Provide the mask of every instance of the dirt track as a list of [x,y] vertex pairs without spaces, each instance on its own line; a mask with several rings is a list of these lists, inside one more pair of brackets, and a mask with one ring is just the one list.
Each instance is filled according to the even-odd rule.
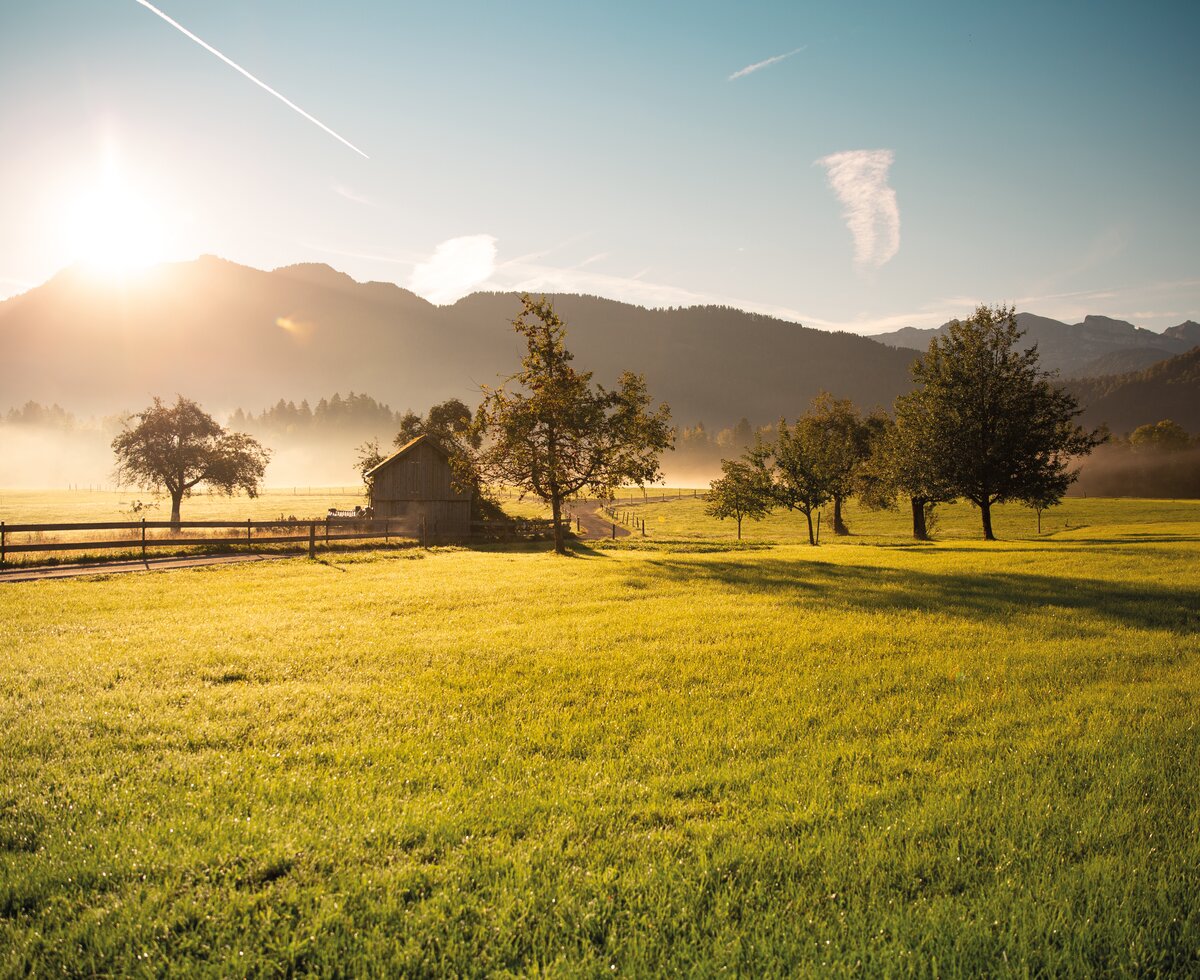
[[572,519],[578,519],[580,528],[579,536],[584,539],[613,538],[613,529],[615,525],[615,537],[619,538],[629,536],[631,532],[626,528],[609,520],[601,511],[602,504],[594,502],[576,502],[571,505],[569,512]]

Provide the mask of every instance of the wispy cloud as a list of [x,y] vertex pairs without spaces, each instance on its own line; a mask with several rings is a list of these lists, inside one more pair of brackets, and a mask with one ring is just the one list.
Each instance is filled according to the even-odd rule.
[[609,252],[601,252],[588,257],[576,264],[575,268],[583,268],[587,266],[607,259],[609,256]]
[[302,116],[358,154],[369,159],[366,153],[301,108],[261,80],[223,54],[146,0],[134,0],[139,4],[149,10],[193,41]]
[[768,58],[762,61],[748,65],[734,72],[728,76],[728,81],[733,81],[783,61],[805,50],[807,46],[802,46],[788,52]]
[[836,153],[815,161],[824,168],[831,188],[843,206],[843,215],[854,241],[855,261],[858,266],[880,268],[896,255],[900,243],[900,216],[895,192],[888,184],[888,172],[895,158],[892,150],[854,150]]
[[409,289],[435,304],[453,303],[489,279],[495,270],[496,240],[492,235],[480,234],[451,239],[441,243],[429,259],[416,265],[410,277]]
[[[578,235],[552,246],[496,262],[497,241],[493,236],[480,235],[444,242],[427,261],[402,252],[388,253],[313,245],[307,246],[327,253],[391,264],[438,268],[413,274],[409,288],[436,303],[450,303],[472,291],[520,291],[594,295],[652,308],[713,305],[737,308],[818,329],[868,335],[910,326],[923,327],[938,326],[953,317],[967,315],[980,301],[964,298],[941,299],[915,310],[883,316],[860,315],[852,318],[828,318],[779,304],[765,303],[726,293],[694,290],[649,279],[651,268],[642,268],[630,275],[606,274],[589,267],[603,258],[612,261],[610,253],[599,253],[574,264],[557,266],[545,262],[545,258],[590,236]],[[490,259],[491,272],[478,279]],[[475,248],[480,253],[474,261],[470,257]]]
[[366,196],[356,192],[347,186],[337,183],[333,183],[332,188],[334,193],[348,201],[362,205],[373,206],[374,202]]

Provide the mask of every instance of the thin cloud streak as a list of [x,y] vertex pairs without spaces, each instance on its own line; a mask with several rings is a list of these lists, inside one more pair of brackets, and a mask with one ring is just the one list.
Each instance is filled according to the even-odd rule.
[[374,206],[374,202],[369,198],[352,190],[352,189],[344,185],[335,183],[331,186],[334,193],[348,201],[359,204],[369,206]]
[[802,46],[783,54],[771,57],[762,61],[746,66],[733,73],[728,76],[728,81],[733,81],[783,61],[805,50],[807,46]]
[[200,38],[146,0],[134,1],[149,10],[228,65],[302,116],[364,158],[369,159],[367,154],[271,87]]
[[[491,280],[478,286],[478,290],[588,294],[652,308],[702,306],[727,306],[827,331],[841,331],[863,335],[889,331],[905,326],[938,326],[953,315],[945,310],[923,310],[883,317],[834,320],[813,316],[793,308],[716,293],[699,292],[642,278],[649,270],[645,269],[632,276],[609,275],[575,267],[563,268],[512,260],[497,266]],[[503,270],[510,275],[498,275]]]
[[895,158],[892,150],[855,150],[836,153],[814,161],[825,168],[829,185],[843,206],[843,216],[854,241],[855,263],[861,267],[879,268],[892,259],[900,248],[900,216],[895,192],[888,184],[888,172]]

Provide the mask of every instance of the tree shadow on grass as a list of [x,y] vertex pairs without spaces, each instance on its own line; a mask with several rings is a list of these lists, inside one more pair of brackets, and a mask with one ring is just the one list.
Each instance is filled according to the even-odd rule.
[[[462,550],[481,553],[500,554],[553,554],[553,541],[537,540],[535,541],[507,542],[486,542],[468,543],[460,546]],[[590,545],[576,539],[567,541],[567,554],[561,557],[570,558],[606,558],[610,557]]]
[[764,593],[809,607],[819,605],[870,612],[902,612],[949,615],[977,622],[1007,622],[1037,609],[1054,608],[1080,614],[1080,619],[1144,629],[1162,629],[1188,636],[1200,629],[1200,604],[1195,589],[1016,573],[933,573],[917,570],[772,559],[742,562],[713,558],[700,562],[675,561],[668,557],[648,562],[654,573],[670,579],[714,582],[734,589]]

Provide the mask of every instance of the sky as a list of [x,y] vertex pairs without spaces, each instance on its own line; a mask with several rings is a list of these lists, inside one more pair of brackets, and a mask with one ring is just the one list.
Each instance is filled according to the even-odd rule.
[[236,0],[2,0],[0,21],[0,297],[21,293],[78,260],[116,277],[146,263],[213,254],[259,268],[322,261],[360,280],[394,281],[441,304],[477,289],[584,292],[649,306],[730,304],[824,328],[873,333],[905,326],[933,326],[990,302],[1076,322],[1088,313],[1114,316],[1157,331],[1200,314],[1200,65],[1194,55],[1200,9],[1195,3],[947,3],[455,2]]

